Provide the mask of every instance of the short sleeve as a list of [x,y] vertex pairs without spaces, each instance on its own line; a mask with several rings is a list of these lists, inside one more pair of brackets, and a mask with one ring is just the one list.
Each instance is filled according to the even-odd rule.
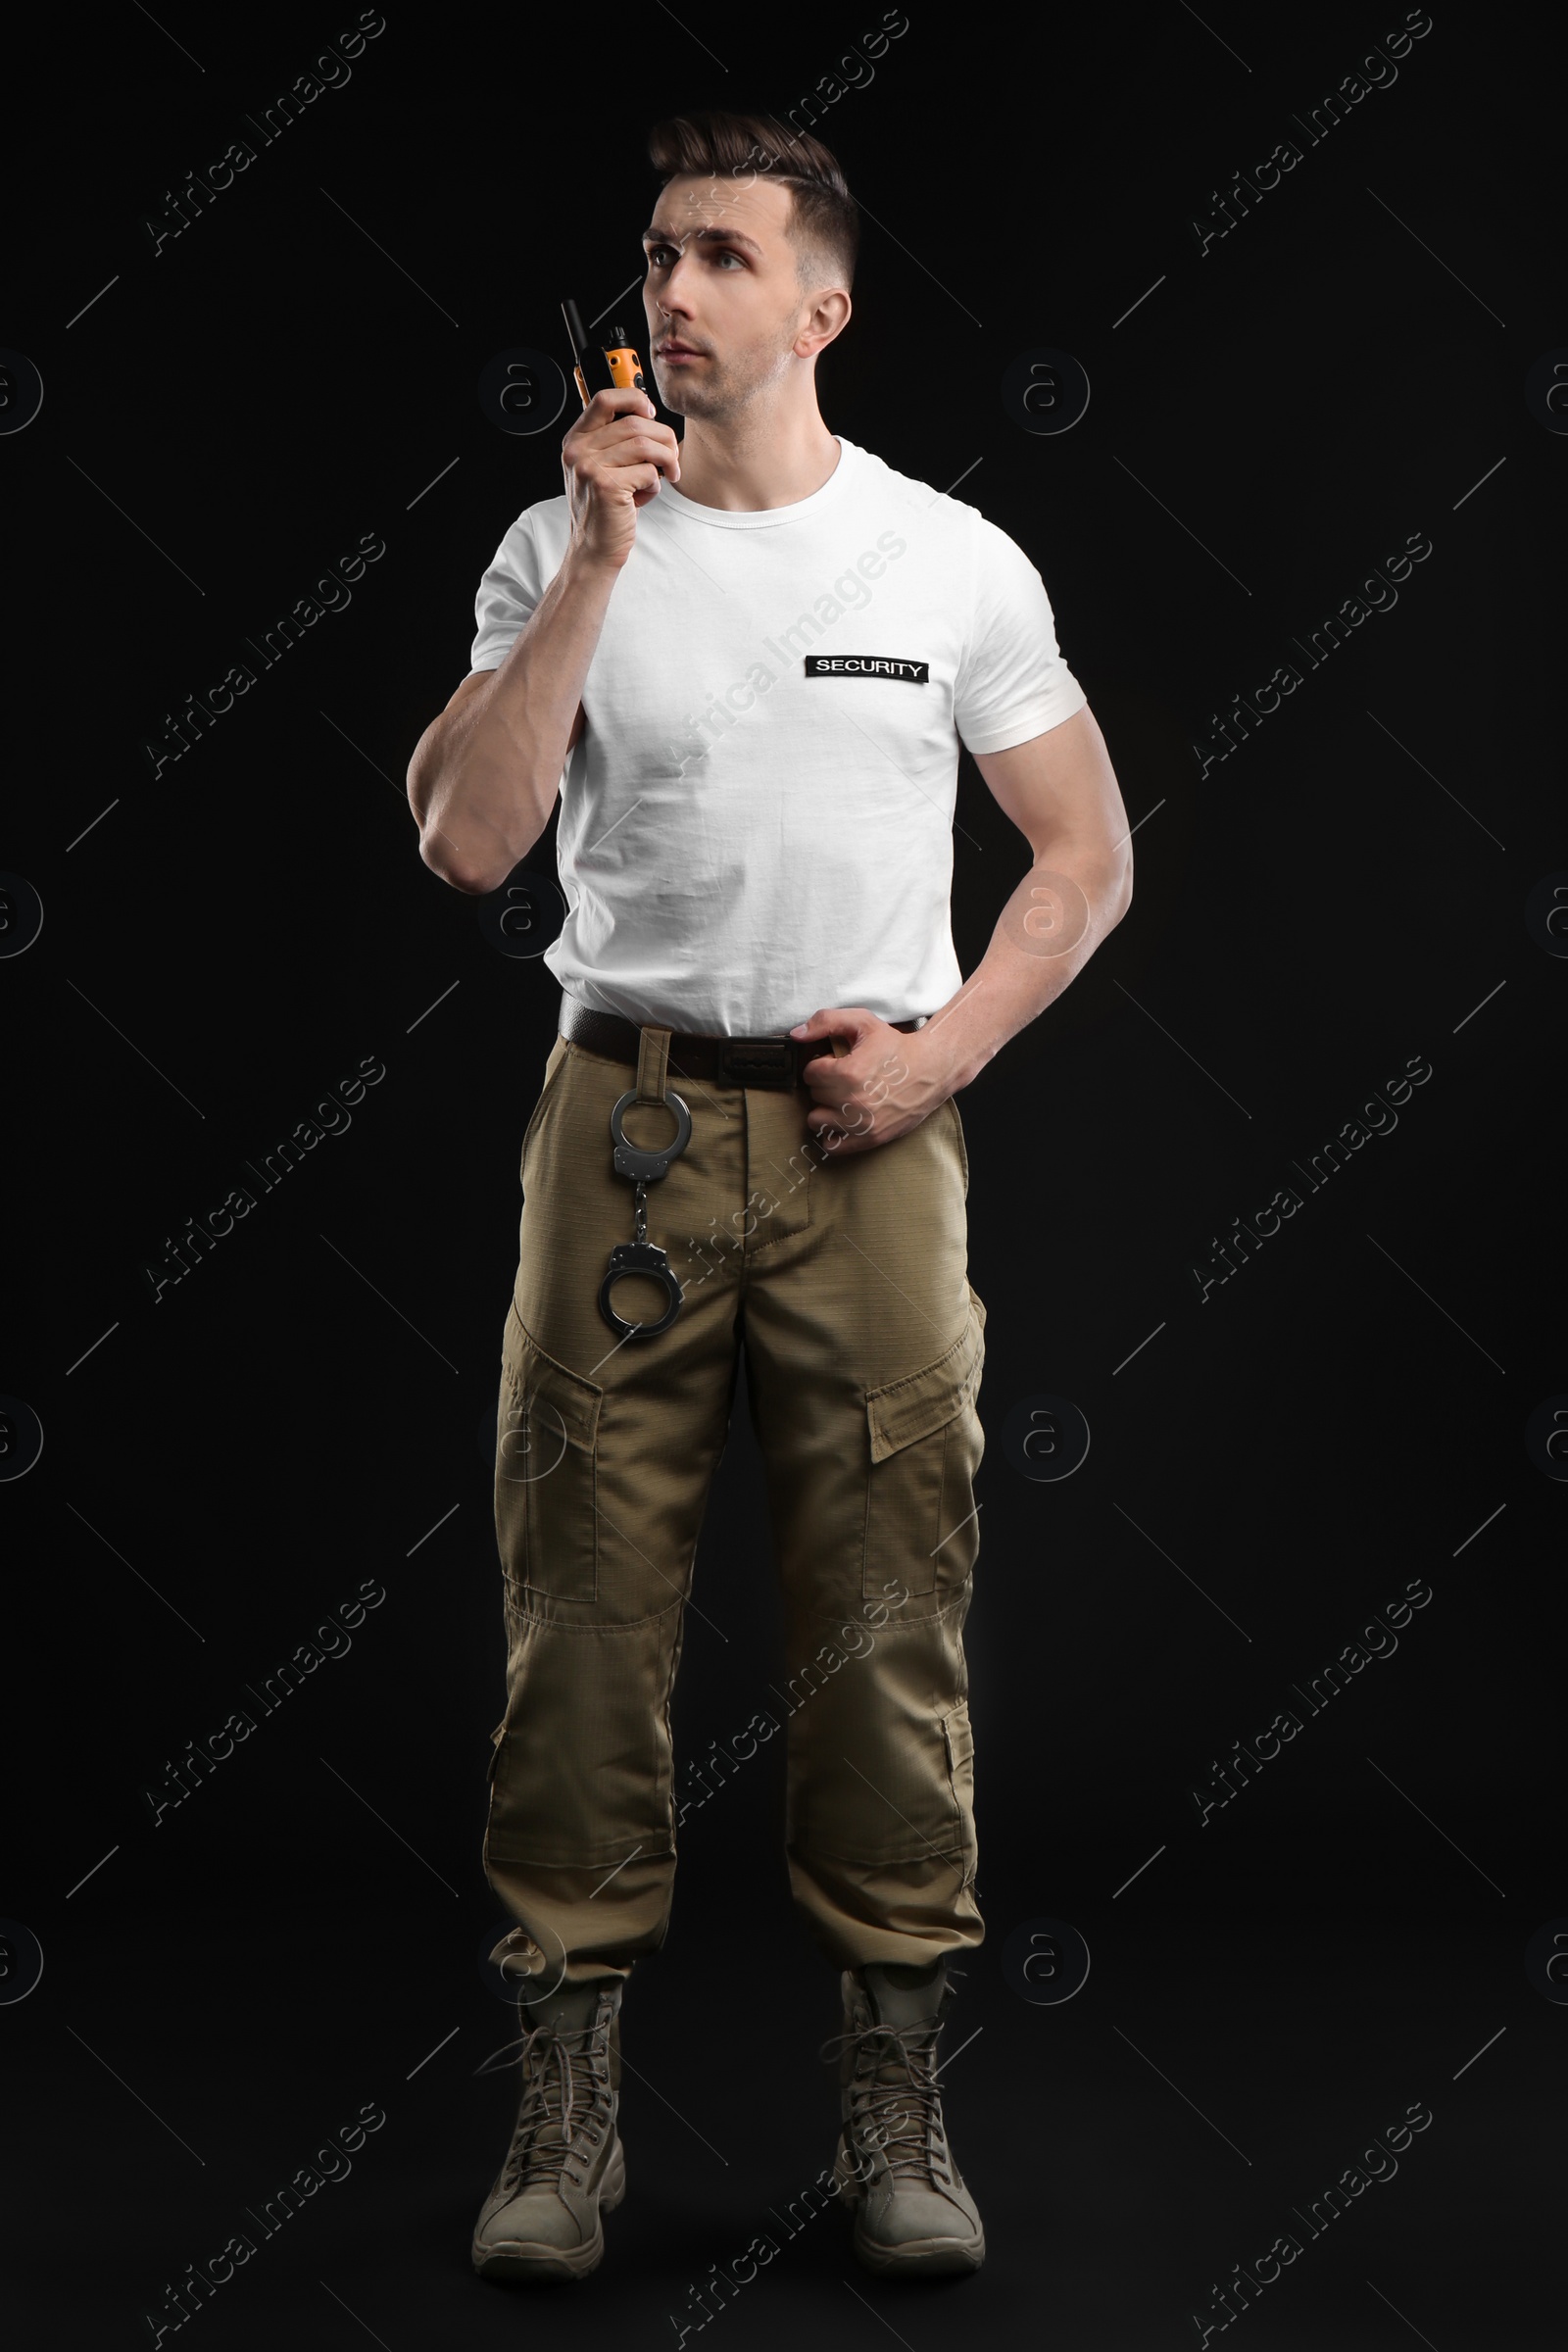
[[476,629],[470,653],[469,670],[498,669],[549,584],[543,573],[531,508],[510,527],[480,582],[475,601]]
[[1011,538],[975,511],[970,631],[955,684],[954,717],[958,737],[972,754],[1007,750],[1056,726],[1087,705],[1087,697],[1059,653],[1053,611],[1040,573]]

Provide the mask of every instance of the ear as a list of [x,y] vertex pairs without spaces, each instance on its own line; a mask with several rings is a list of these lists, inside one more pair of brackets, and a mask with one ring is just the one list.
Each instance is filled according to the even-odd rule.
[[849,294],[842,287],[825,290],[811,297],[806,323],[797,337],[794,347],[798,357],[812,357],[840,334],[849,321],[853,308]]

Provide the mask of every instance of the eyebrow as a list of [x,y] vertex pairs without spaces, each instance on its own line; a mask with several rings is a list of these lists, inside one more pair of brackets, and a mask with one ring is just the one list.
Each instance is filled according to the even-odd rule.
[[642,243],[677,243],[695,238],[700,241],[719,241],[732,243],[744,247],[760,256],[762,249],[753,240],[738,230],[720,226],[710,226],[688,232],[687,240],[678,239],[656,227],[652,226],[643,233]]

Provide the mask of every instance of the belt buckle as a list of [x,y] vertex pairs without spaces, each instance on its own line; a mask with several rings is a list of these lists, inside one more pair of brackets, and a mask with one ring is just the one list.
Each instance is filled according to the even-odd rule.
[[793,1087],[796,1083],[794,1047],[788,1040],[723,1038],[719,1042],[719,1078],[721,1082],[768,1088]]

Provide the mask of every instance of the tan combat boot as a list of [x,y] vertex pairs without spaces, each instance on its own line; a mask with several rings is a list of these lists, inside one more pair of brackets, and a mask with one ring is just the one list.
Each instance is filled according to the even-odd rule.
[[854,2248],[861,2263],[880,2274],[933,2276],[978,2270],[985,2256],[984,2233],[977,2209],[949,2151],[936,2076],[938,2034],[955,1996],[947,1982],[946,1958],[927,1971],[870,1965],[841,1976],[845,2031],[822,2045],[823,2059],[839,2056],[843,2123],[834,2170],[841,2193],[856,2212]]
[[605,2248],[600,2214],[614,2209],[624,2195],[624,2159],[616,2126],[620,2073],[618,2017],[624,1980],[617,1978],[565,1986],[533,2003],[518,1995],[519,2037],[485,2060],[475,2073],[494,2071],[517,2058],[523,2082],[517,2118],[508,2155],[479,2215],[471,2245],[473,2265],[485,2278],[505,2281],[583,2278],[598,2266]]

